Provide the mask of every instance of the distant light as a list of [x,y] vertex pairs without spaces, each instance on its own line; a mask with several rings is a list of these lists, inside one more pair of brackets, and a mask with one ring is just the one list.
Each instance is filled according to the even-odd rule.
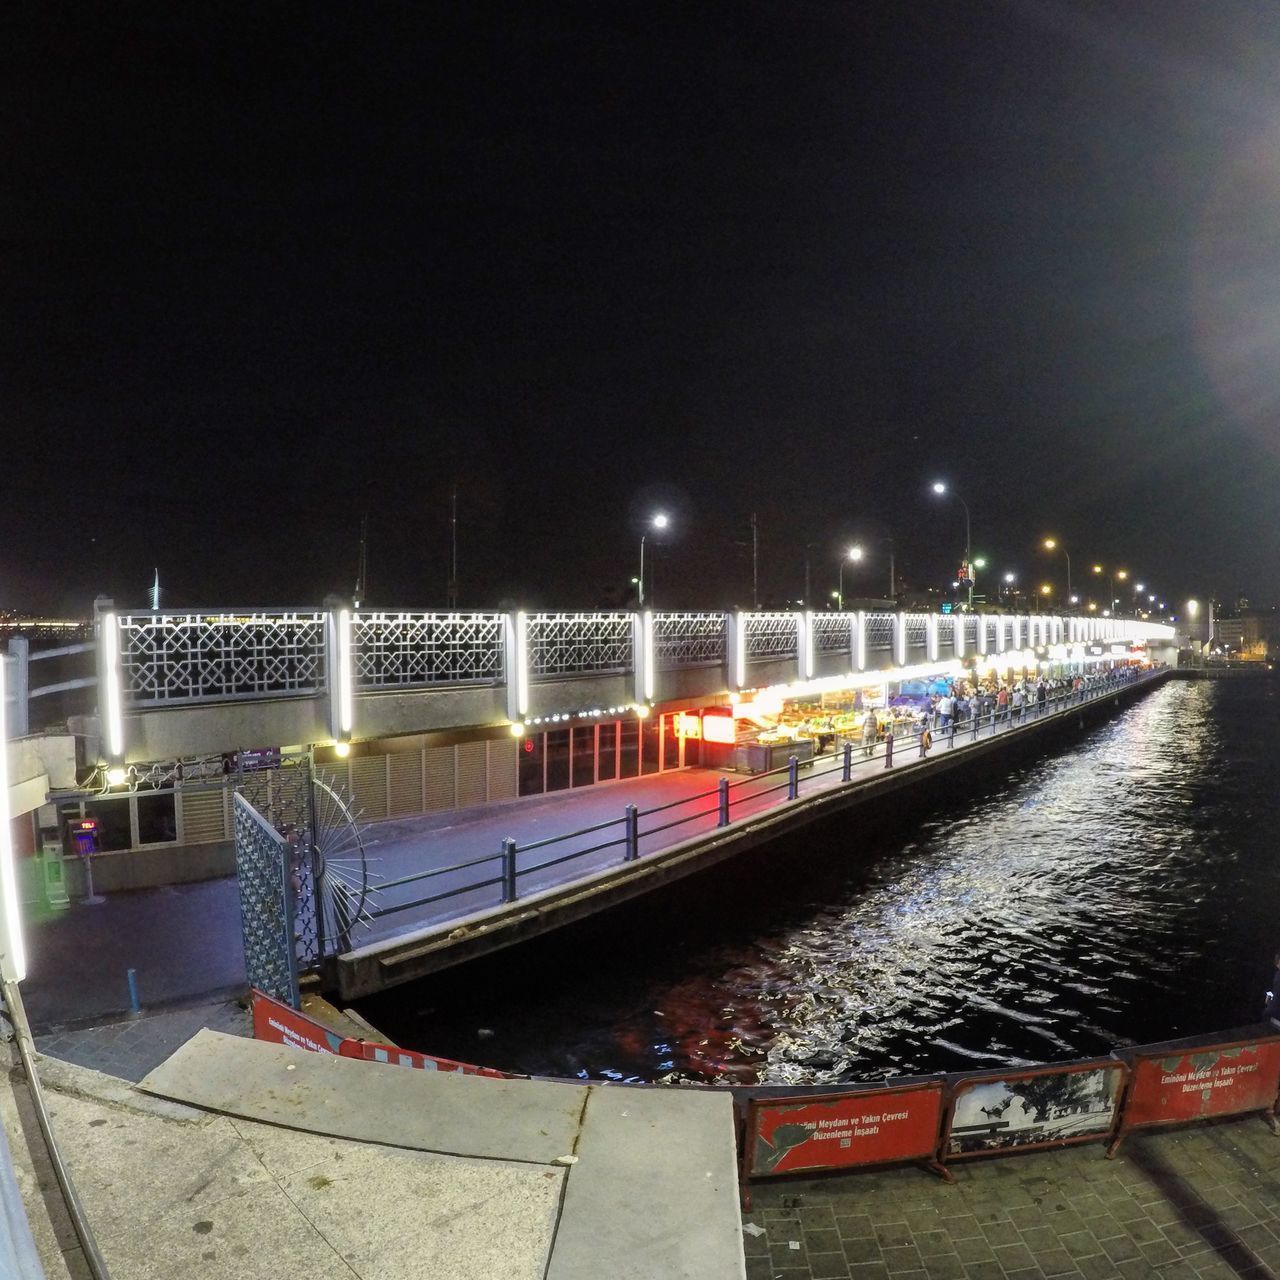
[[665,513],[659,512],[654,515],[652,522],[654,527],[658,529],[665,529],[669,524],[669,518]]
[[1127,580],[1128,576],[1128,571],[1124,569],[1119,569],[1116,573],[1117,579],[1121,581]]
[[1135,583],[1135,591],[1140,592],[1145,591],[1145,585],[1140,582]]
[[978,557],[973,560],[973,567],[980,569],[985,568],[987,564],[986,558]]
[[1012,584],[1016,579],[1015,573],[1007,572],[1004,576],[1004,581],[1008,584]]
[[646,705],[636,705],[635,710],[638,719],[642,719],[647,718],[650,714],[651,708]]
[[[1048,596],[1052,593],[1052,588],[1050,584],[1043,584],[1040,589],[1042,595]],[[1006,578],[1007,582],[1012,580],[1011,576],[1007,576]]]
[[343,740],[335,743],[334,750],[335,754],[338,758],[345,759],[350,755],[350,742]]
[[1070,598],[1070,604],[1079,604],[1080,600],[1079,596],[1073,594]]
[[1044,548],[1051,551],[1057,548],[1057,543],[1055,539],[1050,537],[1044,539],[1043,544]]
[[1101,574],[1103,571],[1103,566],[1099,564],[1095,564],[1093,567],[1093,572],[1096,574]]
[[126,771],[123,767],[116,766],[109,768],[106,772],[106,780],[109,786],[119,786],[124,784],[127,776]]
[[510,731],[513,737],[523,737],[526,727],[524,723],[516,721],[510,725]]
[[932,484],[932,491],[936,494],[945,494],[947,490],[945,482],[937,481]]
[[1190,617],[1194,618],[1198,615],[1199,609],[1199,602],[1194,599],[1187,600],[1187,611]]
[[856,545],[848,549],[848,558],[853,561],[859,561],[864,557],[864,552],[861,546]]

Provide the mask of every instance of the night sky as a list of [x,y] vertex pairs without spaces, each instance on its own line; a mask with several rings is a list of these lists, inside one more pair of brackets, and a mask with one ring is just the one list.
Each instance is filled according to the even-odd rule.
[[949,582],[963,547],[963,512],[927,489],[941,475],[970,502],[975,552],[1035,583],[1063,576],[1037,541],[1052,532],[1069,548],[1077,581],[1093,561],[1128,567],[1174,601],[1195,593],[1280,599],[1280,6],[1271,0],[596,4],[284,4],[11,6],[4,17],[1,388],[5,449],[0,526],[0,608],[83,609],[97,592],[140,605],[156,566],[172,605],[307,604],[354,587],[360,519],[369,513],[369,604],[436,607],[446,603],[449,492],[458,486],[461,604],[587,607],[625,603],[645,514],[667,510],[674,524],[656,563],[655,600],[664,608],[750,604],[749,516],[760,516],[762,596],[775,603],[801,595],[809,543],[815,596],[834,588],[840,547],[864,539],[872,562],[845,585],[880,591],[884,537],[914,584]]

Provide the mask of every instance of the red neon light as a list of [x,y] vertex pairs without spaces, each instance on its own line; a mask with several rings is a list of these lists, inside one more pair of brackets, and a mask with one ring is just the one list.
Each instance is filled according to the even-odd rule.
[[704,741],[720,744],[734,745],[736,738],[735,722],[732,716],[721,714],[705,714],[702,718],[702,737]]
[[91,831],[97,830],[98,826],[96,819],[82,819],[78,825],[80,830]]

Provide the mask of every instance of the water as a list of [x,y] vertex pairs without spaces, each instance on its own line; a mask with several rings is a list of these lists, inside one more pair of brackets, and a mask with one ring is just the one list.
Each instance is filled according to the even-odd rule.
[[899,796],[871,813],[846,814],[630,906],[537,942],[366,1002],[365,1012],[399,1042],[434,1053],[539,1074],[647,1080],[816,1081],[1063,1059],[1256,1021],[1279,937],[1280,690],[1261,680],[1168,683],[1051,755],[999,763],[991,776],[954,785],[931,802]]

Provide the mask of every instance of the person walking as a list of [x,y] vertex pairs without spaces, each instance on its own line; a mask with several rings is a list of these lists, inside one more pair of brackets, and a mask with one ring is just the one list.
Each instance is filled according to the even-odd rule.
[[868,758],[872,756],[877,738],[878,728],[877,718],[874,710],[869,709],[864,717],[861,728],[861,743],[864,757]]
[[1003,721],[1008,716],[1009,710],[1009,691],[1007,685],[1002,683],[996,696],[996,719]]
[[1016,723],[1021,721],[1023,707],[1025,702],[1025,695],[1020,684],[1014,688],[1010,701],[1013,721]]
[[1048,694],[1048,689],[1045,680],[1041,678],[1037,687],[1037,699],[1038,713],[1043,714],[1045,710]]

